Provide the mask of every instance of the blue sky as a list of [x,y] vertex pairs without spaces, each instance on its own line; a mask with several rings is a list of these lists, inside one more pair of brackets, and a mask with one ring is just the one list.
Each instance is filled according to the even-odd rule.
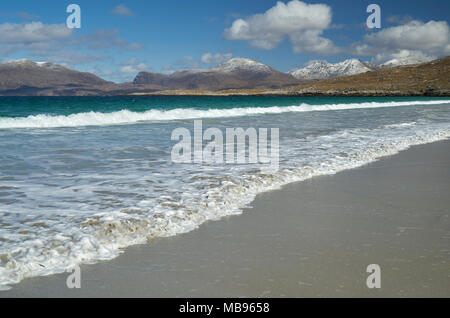
[[[141,0],[119,1],[50,0],[32,1],[16,0],[2,3],[0,7],[0,61],[23,58],[60,63],[79,70],[91,71],[107,79],[118,81],[131,81],[138,71],[170,72],[187,68],[206,68],[214,66],[231,57],[247,57],[269,65],[281,71],[286,71],[302,66],[310,60],[321,59],[334,62],[353,57],[377,63],[381,63],[393,58],[411,57],[430,59],[450,54],[450,33],[448,25],[450,0],[404,1],[359,0],[355,1],[286,1],[250,0],[199,0],[145,1]],[[382,29],[368,29],[366,25],[366,7],[374,2],[381,7]],[[68,30],[65,23],[67,17],[66,8],[71,2],[81,6],[81,29]],[[239,28],[244,23],[245,29]]]

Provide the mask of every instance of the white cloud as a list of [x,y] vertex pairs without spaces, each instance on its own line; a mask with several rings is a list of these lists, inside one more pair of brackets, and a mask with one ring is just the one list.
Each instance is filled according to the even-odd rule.
[[[4,23],[0,24],[0,55],[3,59],[7,59],[11,55],[20,53],[21,56],[35,60],[43,60],[66,65],[72,67],[107,59],[107,50],[117,49],[130,51],[143,48],[139,43],[131,43],[121,37],[118,30],[98,30],[90,34],[78,35],[71,29],[67,28],[65,24],[45,24],[41,22],[32,22],[19,24],[11,23]],[[135,65],[133,69],[124,67],[124,71],[128,70],[129,72],[143,67],[143,65]],[[102,51],[101,56],[97,51]]]
[[391,59],[411,58],[426,61],[434,59],[440,56],[450,54],[450,29],[446,21],[430,21],[426,23],[414,20],[405,24],[393,27],[382,29],[381,31],[372,33],[365,36],[363,43],[358,43],[353,46],[353,52],[359,55],[374,56],[374,62],[384,62]]
[[201,58],[201,62],[205,64],[217,64],[222,63],[232,58],[232,54],[230,53],[221,54],[219,53],[214,54],[210,53],[204,53]]
[[413,61],[421,62],[419,61],[425,62],[433,60],[437,58],[437,56],[427,54],[423,52],[415,50],[400,50],[395,52],[384,52],[376,54],[373,58],[373,62],[378,63],[382,63],[393,60],[402,61],[410,61],[415,62]]
[[449,39],[450,33],[448,24],[444,21],[432,21],[425,23],[418,21],[412,21],[406,24],[394,27],[384,29],[376,33],[370,34],[365,36],[365,40],[375,46],[380,47],[398,49],[407,49],[414,50],[419,49],[428,50],[439,49],[449,44]]
[[133,58],[126,62],[122,63],[120,69],[118,70],[122,73],[130,74],[134,74],[134,75],[142,71],[148,71],[151,69],[150,68],[146,63],[140,62],[136,59]]
[[122,16],[134,16],[134,12],[130,9],[124,5],[122,4],[119,5],[113,8],[111,12],[114,14]]
[[63,24],[43,24],[41,21],[21,24],[7,23],[0,24],[0,43],[20,43],[24,44],[29,43],[44,42],[58,39],[62,39],[70,37],[74,31],[68,28]]
[[64,24],[45,24],[41,22],[22,23],[21,24],[7,23],[0,24],[0,53],[5,57],[20,51],[25,52],[25,56],[29,58],[36,58],[63,64],[79,64],[88,63],[100,59],[100,56],[76,51],[71,51],[67,49],[66,45],[74,33],[72,29],[67,28]]
[[291,36],[291,41],[293,45],[293,49],[295,53],[303,53],[308,52],[312,53],[329,54],[335,54],[340,52],[340,48],[336,47],[332,41],[326,38],[320,36],[321,32],[316,30],[309,30],[298,34]]
[[229,40],[242,40],[249,41],[250,45],[262,49],[273,49],[288,36],[292,43],[294,52],[299,53],[307,52],[324,53],[335,53],[337,50],[332,41],[321,36],[324,30],[330,27],[332,16],[331,8],[327,5],[323,4],[309,4],[296,0],[292,0],[286,4],[282,2],[277,2],[277,4],[262,14],[256,14],[244,19],[240,18],[234,21],[230,28],[225,29],[224,37]]

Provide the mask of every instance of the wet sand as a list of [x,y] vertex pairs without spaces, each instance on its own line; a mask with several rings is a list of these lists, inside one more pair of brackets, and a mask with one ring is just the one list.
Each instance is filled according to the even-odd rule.
[[[68,273],[24,280],[9,291],[0,292],[1,297],[267,297],[450,297],[450,140],[414,147],[397,155],[385,158],[360,168],[288,185],[280,190],[261,194],[244,214],[205,224],[195,231],[170,238],[159,239],[148,244],[129,248],[119,257],[111,261],[81,266],[82,274],[81,289],[67,289],[66,284]],[[381,268],[381,289],[368,289],[366,285],[366,267],[370,264],[379,264]]]

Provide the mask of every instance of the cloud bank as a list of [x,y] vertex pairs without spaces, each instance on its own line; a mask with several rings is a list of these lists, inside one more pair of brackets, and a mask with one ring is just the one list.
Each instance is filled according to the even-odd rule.
[[446,21],[430,21],[426,23],[414,20],[405,24],[388,28],[385,28],[380,31],[369,34],[364,37],[363,42],[354,44],[351,50],[354,54],[365,56],[373,56],[375,62],[383,62],[390,59],[397,58],[414,58],[425,61],[435,59],[441,56],[450,54],[450,29]]
[[434,21],[424,22],[416,20],[409,16],[391,16],[387,18],[388,22],[395,23],[400,25],[381,29],[365,35],[361,41],[353,43],[347,47],[338,47],[329,39],[323,36],[325,30],[333,28],[331,8],[325,4],[310,4],[297,0],[293,0],[287,3],[280,2],[263,13],[255,14],[248,17],[235,19],[231,26],[224,30],[224,38],[228,40],[235,40],[246,41],[253,47],[266,50],[274,49],[288,37],[294,53],[314,53],[322,55],[343,54],[372,57],[372,62],[381,63],[394,59],[409,59],[427,61],[450,54],[450,30],[447,21]]
[[5,43],[11,44],[16,43],[30,44],[31,43],[44,42],[54,40],[67,38],[71,36],[74,30],[67,28],[65,24],[44,24],[41,22],[32,22],[30,23],[19,24],[11,23],[6,23],[0,24],[0,43],[4,44]]
[[322,53],[324,54],[337,53],[338,49],[330,39],[322,37],[323,31],[330,27],[332,16],[331,8],[327,5],[323,4],[308,4],[298,0],[294,0],[287,3],[279,2],[273,7],[262,14],[256,14],[244,19],[240,18],[234,21],[230,28],[225,29],[224,34],[225,39],[230,40],[239,40],[248,41],[250,45],[257,48],[269,50],[274,48],[280,44],[287,36],[290,40],[295,53]]

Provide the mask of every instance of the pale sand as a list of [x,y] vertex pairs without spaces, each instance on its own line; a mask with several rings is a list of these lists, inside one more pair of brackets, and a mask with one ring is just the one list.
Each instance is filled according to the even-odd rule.
[[[423,296],[450,297],[450,140],[416,147],[364,167],[289,185],[280,190],[259,195],[253,204],[253,208],[245,210],[244,214],[205,224],[195,231],[172,238],[160,239],[149,244],[133,247],[114,260],[94,265],[82,266],[82,289],[70,291],[66,286],[67,274],[27,279],[9,291],[0,293],[0,297],[50,297],[97,297],[101,296],[138,297],[277,297],[332,296],[336,297]],[[366,288],[366,266],[373,263],[381,265],[381,289],[375,290]]]

